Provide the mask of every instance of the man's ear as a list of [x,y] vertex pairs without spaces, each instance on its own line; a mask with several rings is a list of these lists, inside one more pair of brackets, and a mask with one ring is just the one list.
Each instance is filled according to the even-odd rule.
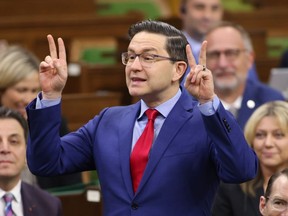
[[262,215],[266,215],[263,213],[265,213],[266,205],[266,199],[263,195],[262,197],[261,195],[259,205],[259,209]]
[[186,71],[187,67],[187,63],[184,61],[177,61],[175,64],[175,71],[173,79],[173,81],[180,80],[182,76],[183,76]]

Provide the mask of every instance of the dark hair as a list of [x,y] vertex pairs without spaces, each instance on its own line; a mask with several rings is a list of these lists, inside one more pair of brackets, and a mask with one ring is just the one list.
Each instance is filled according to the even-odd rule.
[[271,195],[272,187],[277,178],[281,177],[279,176],[284,176],[288,178],[288,168],[285,169],[279,172],[277,172],[271,176],[268,182],[266,190],[264,194],[264,197],[267,198]]
[[188,63],[186,52],[186,46],[188,43],[186,38],[184,34],[179,30],[173,26],[166,23],[165,22],[149,20],[145,20],[137,23],[131,26],[128,31],[128,34],[130,41],[137,33],[144,32],[159,34],[163,35],[167,37],[166,45],[166,49],[169,55],[172,59],[176,59],[180,61],[184,61]]
[[25,141],[27,141],[28,135],[28,125],[26,119],[18,112],[14,110],[4,107],[0,107],[0,120],[3,119],[15,119],[20,124],[24,131]]

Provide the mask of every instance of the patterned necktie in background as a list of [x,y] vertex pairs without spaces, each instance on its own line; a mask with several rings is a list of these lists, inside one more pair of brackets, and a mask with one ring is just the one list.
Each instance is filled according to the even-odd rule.
[[11,193],[6,193],[3,197],[3,198],[5,202],[5,216],[13,216],[12,203],[13,198],[13,194]]
[[133,188],[134,192],[136,192],[142,178],[148,159],[149,154],[153,140],[154,136],[154,122],[156,118],[159,113],[157,110],[153,109],[149,109],[144,113],[148,116],[148,121],[144,130],[135,145],[130,158],[130,165]]

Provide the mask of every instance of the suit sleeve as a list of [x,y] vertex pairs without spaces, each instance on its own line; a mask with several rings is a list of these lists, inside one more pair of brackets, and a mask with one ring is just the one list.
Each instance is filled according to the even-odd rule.
[[83,132],[75,132],[69,134],[60,139],[59,130],[61,123],[61,104],[41,109],[35,109],[36,100],[35,100],[29,104],[26,109],[28,118],[29,131],[29,135],[27,147],[27,160],[29,168],[33,174],[41,176],[53,176],[65,173],[65,174],[95,169],[95,165],[93,163],[92,147],[91,143],[92,141],[87,128],[84,125],[80,130]]
[[214,147],[212,153],[212,159],[216,165],[218,175],[223,182],[232,183],[241,183],[249,180],[255,177],[257,172],[258,162],[255,152],[251,149],[247,143],[242,130],[232,115],[225,110],[221,103],[220,104],[217,111],[214,115],[208,116],[202,115],[204,122],[208,135],[211,139]]

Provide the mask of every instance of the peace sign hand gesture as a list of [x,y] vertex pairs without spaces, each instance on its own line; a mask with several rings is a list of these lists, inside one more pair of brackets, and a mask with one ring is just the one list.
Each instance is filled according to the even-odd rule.
[[58,38],[59,55],[57,54],[57,50],[56,45],[54,39],[51,34],[47,36],[50,51],[50,55],[46,56],[44,61],[41,62],[39,67],[40,73],[39,77],[42,93],[43,99],[56,99],[60,97],[63,89],[66,83],[68,75],[67,67],[66,56],[65,46],[62,38]]
[[197,66],[189,44],[186,47],[186,54],[187,52],[188,63],[191,69],[187,76],[186,80],[184,85],[188,92],[199,101],[200,104],[202,104],[212,100],[215,95],[214,88],[213,78],[212,74],[210,70],[206,68],[206,53],[207,41],[204,41],[202,44],[199,57],[199,63]]

